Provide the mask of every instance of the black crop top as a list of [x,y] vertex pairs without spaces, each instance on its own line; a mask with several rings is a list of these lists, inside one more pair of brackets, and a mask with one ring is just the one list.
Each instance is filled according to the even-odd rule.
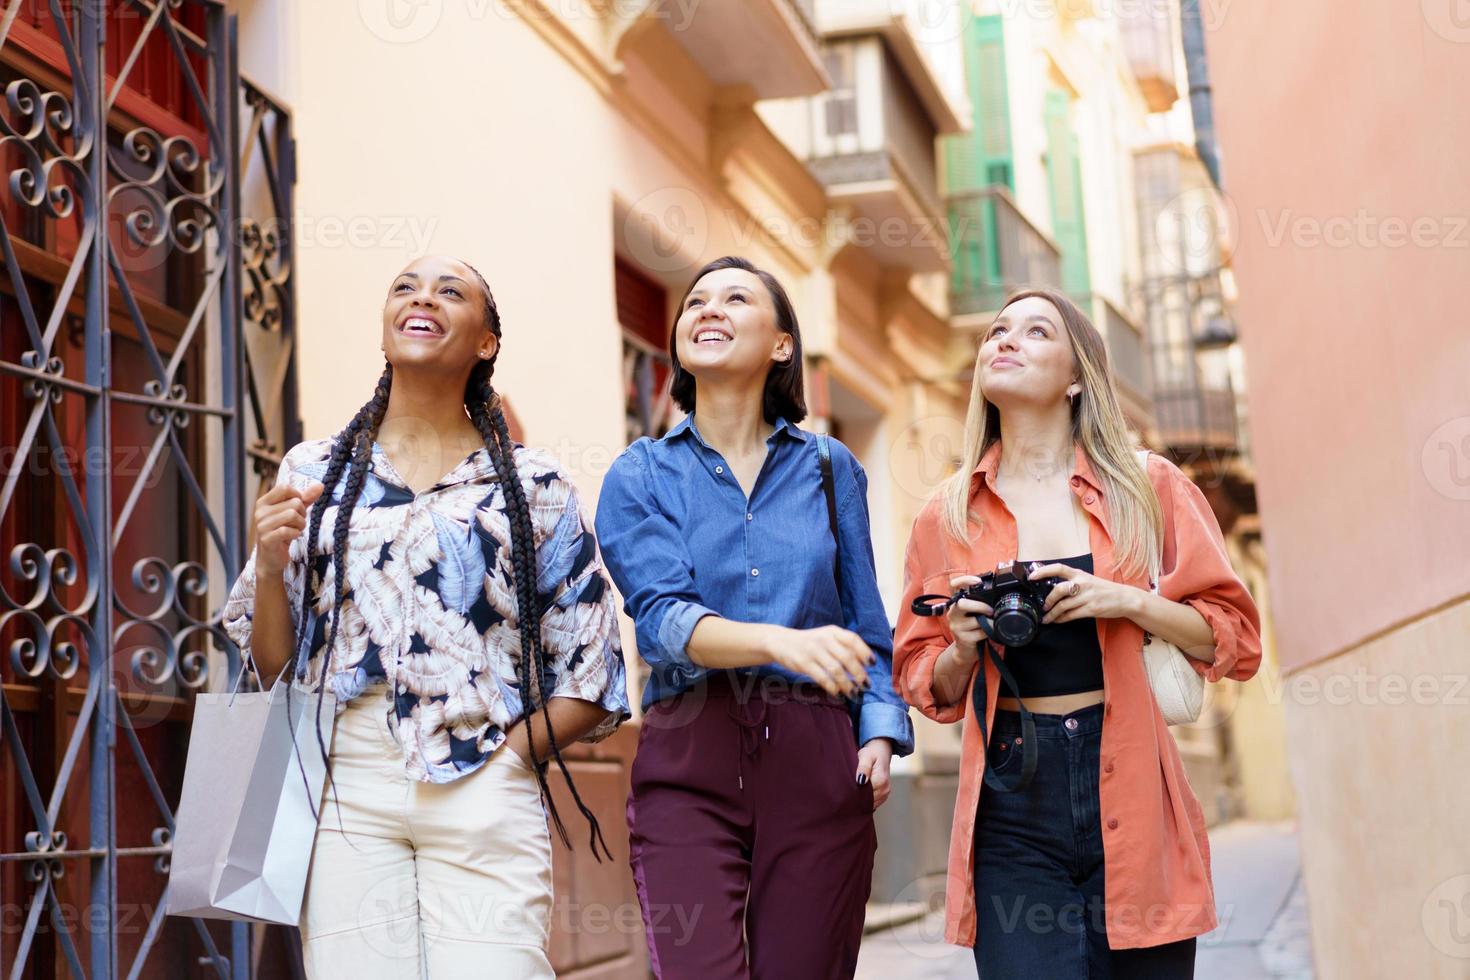
[[[1102,654],[1098,640],[1096,619],[1086,618],[1062,623],[1050,623],[1042,626],[1035,640],[1028,646],[1005,650],[1005,663],[1015,677],[1020,697],[1053,696],[1099,690],[1103,689]],[[1043,564],[1065,564],[1091,574],[1093,570],[1092,555],[1044,561]],[[1003,696],[1013,696],[1010,690],[1002,690]]]

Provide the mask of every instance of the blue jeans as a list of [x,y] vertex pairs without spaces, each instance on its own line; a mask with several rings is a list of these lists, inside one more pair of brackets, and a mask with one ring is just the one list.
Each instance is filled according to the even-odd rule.
[[[1195,939],[1141,949],[1110,951],[1104,925],[1104,860],[1099,799],[1099,771],[1103,708],[1100,704],[1064,715],[1034,715],[1039,762],[1032,783],[1016,794],[983,788],[975,827],[977,935],[974,951],[980,980],[1190,980],[1194,973]],[[1021,765],[1021,726],[1018,712],[996,711],[986,763],[1003,773]]]

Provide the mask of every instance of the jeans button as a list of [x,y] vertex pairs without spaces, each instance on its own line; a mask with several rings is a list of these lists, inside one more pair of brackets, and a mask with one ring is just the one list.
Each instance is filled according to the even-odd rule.
[[1064,723],[1067,730],[1074,731],[1078,728],[1078,721],[1074,718],[1067,718]]

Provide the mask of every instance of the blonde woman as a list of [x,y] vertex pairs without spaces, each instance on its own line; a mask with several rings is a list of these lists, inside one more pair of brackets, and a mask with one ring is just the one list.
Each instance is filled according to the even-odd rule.
[[[973,948],[981,977],[1187,978],[1193,975],[1195,938],[1216,925],[1204,817],[1148,684],[1140,651],[1147,633],[1176,644],[1206,681],[1251,678],[1260,662],[1259,614],[1230,566],[1219,527],[1202,493],[1170,461],[1150,454],[1145,468],[1127,435],[1100,334],[1074,304],[1057,291],[1035,289],[1012,296],[984,335],[978,352],[961,469],[918,516],[906,554],[906,582],[894,652],[896,687],[913,706],[942,723],[963,723],[962,762],[948,868],[946,939]],[[924,593],[950,593],[1011,560],[1060,583],[1041,592],[1043,610],[1034,641],[1002,649],[978,621],[994,611],[983,602],[961,599],[943,616],[918,616],[908,607]]]

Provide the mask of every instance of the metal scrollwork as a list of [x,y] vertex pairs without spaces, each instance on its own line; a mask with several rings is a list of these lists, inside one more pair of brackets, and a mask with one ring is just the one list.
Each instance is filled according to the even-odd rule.
[[[157,946],[180,941],[157,912],[139,941],[118,942],[120,894],[133,892],[139,871],[170,872],[180,739],[186,737],[189,699],[211,683],[211,670],[239,670],[239,653],[221,625],[223,600],[249,549],[245,523],[258,472],[278,465],[280,452],[301,438],[296,402],[292,196],[296,169],[290,110],[238,74],[234,5],[216,0],[101,0],[85,3],[0,1],[0,56],[12,78],[40,59],[48,75],[0,82],[0,279],[6,283],[0,353],[1,403],[19,409],[0,426],[18,464],[0,469],[0,664],[0,756],[19,793],[0,845],[0,866],[13,863],[25,885],[25,914],[6,944],[6,975],[61,971],[99,977],[158,973]],[[227,947],[198,922],[186,940],[213,977],[248,977],[252,968],[249,929],[232,924]],[[117,821],[119,785],[148,790],[126,804],[158,810],[150,822]],[[73,924],[63,904],[73,900],[104,913]],[[40,35],[49,47],[16,58],[15,48]],[[140,738],[141,724],[168,725],[166,732]],[[64,731],[65,738],[33,738],[32,732]]]

